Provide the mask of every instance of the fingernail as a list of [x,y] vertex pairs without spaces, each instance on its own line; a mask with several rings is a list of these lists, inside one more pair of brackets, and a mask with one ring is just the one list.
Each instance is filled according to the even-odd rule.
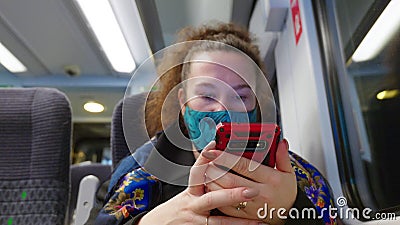
[[284,142],[286,146],[286,149],[289,149],[289,144],[287,140],[285,139],[283,139]]
[[217,158],[217,156],[214,152],[204,151],[203,150],[202,155],[206,158],[211,160],[215,160],[213,159]]
[[212,146],[215,145],[215,141],[211,141],[211,142],[207,144],[204,148],[204,149],[208,149]]
[[250,188],[246,188],[242,193],[244,197],[248,198],[252,198],[256,197],[259,193],[260,192],[256,189]]

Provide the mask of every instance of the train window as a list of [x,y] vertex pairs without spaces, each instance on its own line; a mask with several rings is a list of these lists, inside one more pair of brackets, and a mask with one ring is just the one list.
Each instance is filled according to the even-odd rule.
[[400,145],[400,72],[399,68],[400,62],[400,0],[356,0],[352,1],[344,0],[326,0],[324,1],[314,1],[313,5],[317,23],[323,58],[326,77],[325,81],[326,85],[337,154],[342,185],[350,206],[356,206],[360,208],[369,207],[376,212],[384,210],[395,211],[400,208],[400,176],[397,163],[400,156],[398,149]]

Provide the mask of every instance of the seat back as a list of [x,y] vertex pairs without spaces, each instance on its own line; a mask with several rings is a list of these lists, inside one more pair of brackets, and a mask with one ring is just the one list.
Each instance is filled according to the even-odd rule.
[[0,224],[36,224],[41,225],[50,224],[55,225],[64,223],[65,216],[68,203],[69,189],[69,176],[71,136],[71,111],[70,104],[66,96],[55,89],[43,88],[7,88],[0,90]]
[[[139,147],[149,140],[145,125],[144,119],[144,106],[148,93],[147,92],[134,95],[126,98],[119,101],[115,107],[113,112],[111,128],[111,138],[110,142],[112,154],[112,163],[114,169],[122,158],[128,155],[133,153],[135,149]],[[125,133],[131,134],[127,140],[126,138]],[[129,132],[124,132],[124,130],[129,129]],[[123,120],[123,110],[125,114]],[[123,122],[125,123],[125,127],[123,126]]]

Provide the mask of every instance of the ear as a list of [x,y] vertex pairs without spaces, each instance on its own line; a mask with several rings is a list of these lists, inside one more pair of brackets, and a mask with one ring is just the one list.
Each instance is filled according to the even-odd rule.
[[178,98],[181,109],[181,112],[183,116],[185,112],[185,94],[183,88],[180,88],[178,91]]

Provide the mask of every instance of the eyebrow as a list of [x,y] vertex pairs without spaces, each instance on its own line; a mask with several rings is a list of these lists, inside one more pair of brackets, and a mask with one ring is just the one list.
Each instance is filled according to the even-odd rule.
[[[251,87],[247,84],[239,84],[231,87],[236,91],[247,88],[251,89]],[[196,87],[214,88],[216,88],[216,86],[214,84],[210,83],[199,83],[201,84],[197,84]]]
[[247,88],[251,89],[251,87],[247,84],[240,84],[238,85],[232,87],[232,88],[237,91],[243,89]]

